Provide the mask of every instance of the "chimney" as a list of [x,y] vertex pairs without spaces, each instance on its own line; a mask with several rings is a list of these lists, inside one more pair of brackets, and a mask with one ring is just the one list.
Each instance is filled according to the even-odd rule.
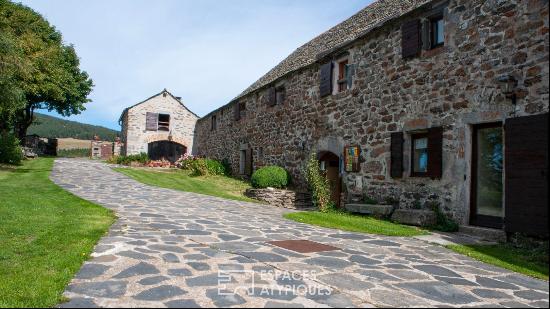
[[181,98],[183,97],[177,96],[176,95],[176,99],[179,101],[181,101]]

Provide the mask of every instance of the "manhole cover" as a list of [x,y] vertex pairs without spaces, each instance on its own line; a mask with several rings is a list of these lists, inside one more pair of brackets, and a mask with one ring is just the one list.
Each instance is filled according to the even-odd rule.
[[273,241],[268,243],[282,248],[301,253],[309,253],[326,251],[330,251],[339,250],[339,248],[311,241],[305,240],[287,240],[283,241]]

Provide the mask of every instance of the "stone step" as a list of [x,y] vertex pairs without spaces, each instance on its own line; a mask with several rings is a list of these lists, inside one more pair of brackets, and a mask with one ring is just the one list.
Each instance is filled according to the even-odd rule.
[[356,213],[367,214],[377,216],[388,216],[392,213],[393,209],[393,205],[385,205],[365,204],[346,204],[344,208],[350,212]]
[[495,229],[483,227],[467,225],[461,225],[459,228],[459,232],[491,242],[506,242],[506,233],[501,229]]
[[396,209],[392,215],[391,220],[402,224],[418,226],[430,226],[436,224],[437,218],[435,212],[430,210],[414,209]]

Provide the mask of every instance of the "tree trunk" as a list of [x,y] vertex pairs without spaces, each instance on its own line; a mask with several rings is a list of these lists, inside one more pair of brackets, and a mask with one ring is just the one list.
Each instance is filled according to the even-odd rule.
[[15,125],[14,132],[17,136],[22,144],[27,134],[27,130],[30,126],[32,123],[34,119],[34,109],[31,105],[27,105],[27,107],[23,110],[22,110],[18,113],[17,118]]

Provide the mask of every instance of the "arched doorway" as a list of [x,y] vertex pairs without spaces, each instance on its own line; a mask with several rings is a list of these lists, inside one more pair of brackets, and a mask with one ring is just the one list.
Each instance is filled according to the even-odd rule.
[[321,169],[325,174],[330,186],[331,192],[331,199],[337,207],[340,207],[341,184],[340,173],[340,161],[339,157],[335,154],[328,151],[323,152],[319,153],[319,158]]
[[148,155],[151,160],[159,160],[164,159],[169,161],[174,162],[182,156],[187,151],[186,147],[178,143],[170,141],[156,141],[148,144]]

